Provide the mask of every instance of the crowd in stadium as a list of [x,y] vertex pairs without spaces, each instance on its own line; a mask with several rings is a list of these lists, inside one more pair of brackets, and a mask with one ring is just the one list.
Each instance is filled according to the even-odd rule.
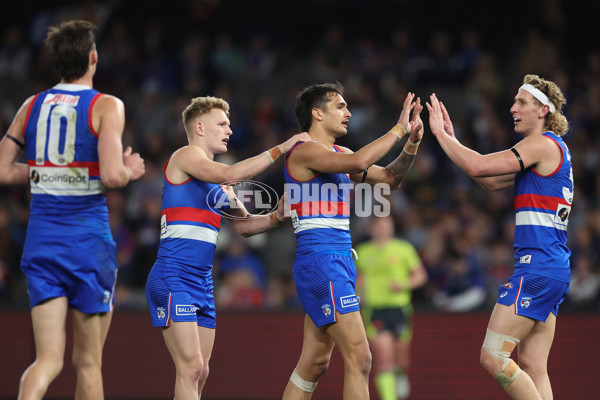
[[[293,106],[298,91],[307,84],[339,81],[345,88],[344,96],[352,114],[347,135],[339,143],[357,149],[383,134],[396,123],[406,92],[414,92],[425,102],[433,91],[443,100],[453,117],[457,136],[466,145],[483,153],[506,149],[517,141],[509,109],[524,75],[532,72],[557,83],[567,98],[566,114],[571,128],[565,139],[572,154],[575,185],[574,205],[569,229],[572,275],[571,290],[563,310],[600,311],[600,159],[600,44],[597,38],[572,44],[579,27],[563,13],[566,1],[548,2],[548,9],[526,21],[516,21],[517,31],[490,30],[476,25],[425,27],[414,24],[408,16],[383,21],[385,26],[370,33],[355,21],[334,19],[330,11],[346,3],[309,1],[321,13],[311,21],[306,10],[298,13],[295,25],[275,17],[287,11],[280,2],[267,1],[274,19],[251,22],[256,10],[242,8],[235,13],[248,13],[248,18],[232,17],[232,1],[187,1],[167,9],[158,2],[145,2],[142,10],[137,2],[87,2],[28,13],[2,24],[0,43],[0,129],[5,133],[19,105],[29,96],[56,82],[43,43],[46,26],[68,17],[89,18],[99,26],[98,47],[100,61],[94,84],[98,90],[121,97],[127,109],[124,142],[145,157],[146,175],[121,190],[106,191],[119,265],[116,309],[146,308],[145,281],[155,259],[159,238],[163,165],[171,152],[187,143],[181,113],[192,97],[214,95],[230,102],[233,133],[227,154],[218,160],[227,164],[258,154],[298,132]],[[429,283],[415,294],[416,309],[459,312],[491,309],[499,286],[511,275],[514,262],[512,243],[514,227],[513,197],[510,191],[487,193],[450,162],[427,129],[409,178],[390,198],[398,235],[415,244],[429,275]],[[221,309],[301,309],[291,276],[296,242],[290,222],[262,235],[246,240],[223,224],[219,238],[214,272],[216,305]],[[26,286],[19,264],[27,225],[29,191],[27,187],[4,187],[0,189],[0,307],[28,308]],[[281,160],[255,179],[283,193],[283,164]],[[365,240],[367,218],[352,215],[351,224],[355,244]],[[395,149],[378,164],[386,165],[401,149]],[[400,1],[391,14],[410,6]]]

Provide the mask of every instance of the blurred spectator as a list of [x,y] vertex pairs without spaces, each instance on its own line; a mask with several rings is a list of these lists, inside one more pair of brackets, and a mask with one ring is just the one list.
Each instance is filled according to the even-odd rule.
[[600,311],[599,292],[600,294],[600,274],[594,260],[585,255],[578,259],[572,270],[572,276],[567,299],[573,309],[584,311]]
[[250,249],[246,239],[242,238],[239,234],[235,234],[230,240],[228,246],[218,259],[216,272],[219,282],[216,286],[215,301],[217,308],[222,309],[257,309],[263,306],[266,296],[266,278],[264,265],[260,258]]

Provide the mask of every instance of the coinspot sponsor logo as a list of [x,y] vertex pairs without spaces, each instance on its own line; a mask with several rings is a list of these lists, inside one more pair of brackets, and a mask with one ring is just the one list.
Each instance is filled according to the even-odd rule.
[[30,179],[33,186],[48,189],[85,189],[89,188],[89,174],[87,168],[44,167],[36,167],[31,169]]
[[233,219],[241,219],[241,217],[235,214],[235,210],[243,207],[250,213],[256,215],[266,215],[276,210],[279,204],[279,196],[277,192],[267,184],[261,182],[250,180],[245,181],[227,182],[213,188],[208,194],[207,198],[209,207],[214,211],[222,213],[224,216]]

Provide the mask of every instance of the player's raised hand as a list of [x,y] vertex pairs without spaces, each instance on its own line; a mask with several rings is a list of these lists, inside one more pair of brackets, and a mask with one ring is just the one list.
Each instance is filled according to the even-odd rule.
[[409,139],[414,143],[420,142],[423,136],[424,132],[423,123],[420,115],[423,108],[419,97],[418,97],[413,110],[411,120],[411,127]]
[[446,134],[452,137],[455,137],[454,133],[453,126],[448,113],[445,107],[442,102],[438,100],[436,95],[433,92],[430,96],[431,105],[430,103],[426,103],[429,113],[429,120],[430,128],[433,134],[437,137],[445,133]]
[[406,132],[407,133],[411,132],[412,128],[412,123],[410,120],[410,116],[411,112],[415,107],[417,103],[413,102],[415,94],[409,91],[404,102],[401,114],[398,121],[398,124],[402,125]]

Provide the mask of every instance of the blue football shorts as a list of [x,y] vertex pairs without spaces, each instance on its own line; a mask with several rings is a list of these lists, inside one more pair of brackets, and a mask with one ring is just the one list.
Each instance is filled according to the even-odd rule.
[[557,315],[559,306],[565,298],[569,290],[569,283],[562,282],[551,278],[527,272],[515,272],[508,280],[506,284],[500,285],[498,295],[497,303],[509,306],[513,306],[516,314],[545,322],[550,313]]
[[58,297],[67,297],[69,306],[85,313],[92,314],[111,311],[114,305],[114,293],[117,273],[116,250],[115,242],[110,238],[92,235],[66,236],[62,235],[48,236],[28,235],[25,242],[21,262],[21,269],[26,276],[31,308],[46,300]]
[[293,272],[297,293],[305,311],[310,317],[317,327],[336,322],[337,318],[336,312],[343,314],[359,310],[359,297],[355,294],[356,266],[350,250],[346,253],[332,252],[323,253],[297,258],[294,264]]
[[170,320],[177,322],[195,322],[199,326],[216,329],[216,317],[213,282],[211,271],[199,273],[195,275],[176,267],[168,267],[161,263],[155,263],[148,277],[146,285],[146,296],[153,327],[167,327]]

